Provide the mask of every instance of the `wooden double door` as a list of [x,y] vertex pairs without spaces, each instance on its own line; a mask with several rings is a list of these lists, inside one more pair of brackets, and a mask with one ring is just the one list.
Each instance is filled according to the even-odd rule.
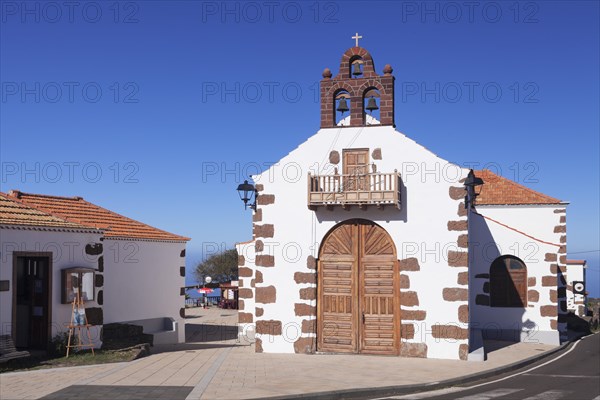
[[397,355],[399,347],[399,330],[400,324],[399,307],[399,274],[395,247],[391,238],[384,229],[369,220],[350,220],[339,225],[330,232],[323,241],[319,255],[318,276],[318,296],[317,341],[318,351],[329,352]]

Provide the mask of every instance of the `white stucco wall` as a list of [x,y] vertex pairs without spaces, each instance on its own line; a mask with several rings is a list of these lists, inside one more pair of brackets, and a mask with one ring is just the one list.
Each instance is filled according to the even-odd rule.
[[[0,228],[0,280],[10,280],[10,290],[0,292],[0,320],[1,334],[11,334],[12,322],[13,292],[14,288],[13,277],[13,252],[52,252],[52,283],[51,288],[52,310],[50,339],[59,333],[67,331],[71,316],[71,304],[61,304],[61,269],[73,267],[84,267],[97,269],[99,257],[85,254],[85,246],[89,243],[100,243],[101,233],[84,233],[22,229]],[[90,331],[95,345],[100,347],[100,327],[92,327]],[[84,304],[88,307],[99,307],[96,301],[90,301]],[[95,288],[97,294],[99,288]]]
[[185,278],[180,275],[180,267],[185,265],[185,257],[180,257],[180,253],[185,247],[185,243],[180,243],[134,240],[118,240],[108,238],[104,240],[104,323],[121,322],[166,317],[172,318],[177,322],[178,336],[178,342],[185,342],[185,320],[180,317],[180,309],[185,307],[185,297],[180,295],[180,288],[185,286]]
[[[458,181],[466,176],[468,171],[442,159],[388,125],[371,127],[323,129],[262,174],[254,177],[255,183],[264,185],[264,194],[275,194],[275,203],[262,207],[262,221],[257,225],[274,224],[274,238],[261,238],[265,247],[264,253],[275,256],[275,267],[255,267],[264,274],[264,283],[257,283],[255,287],[274,286],[277,290],[277,302],[259,305],[265,310],[261,319],[282,321],[283,335],[261,335],[262,347],[265,352],[294,353],[293,344],[299,335],[303,317],[296,317],[294,310],[294,303],[305,303],[316,307],[316,300],[308,301],[299,299],[299,288],[314,286],[310,284],[296,284],[293,277],[296,272],[311,272],[306,268],[307,256],[318,257],[319,245],[326,233],[338,223],[353,218],[362,218],[372,220],[384,228],[395,242],[398,259],[414,257],[419,259],[420,271],[404,272],[410,279],[410,291],[418,292],[419,304],[405,309],[426,311],[426,320],[418,322],[414,338],[407,342],[427,343],[428,357],[457,359],[459,344],[466,344],[469,340],[434,339],[431,335],[431,327],[435,324],[452,324],[467,328],[466,324],[458,323],[458,306],[467,303],[444,301],[442,295],[443,288],[457,288],[457,273],[467,271],[467,267],[448,267],[447,250],[466,251],[457,247],[457,237],[468,232],[448,231],[447,222],[467,219],[457,215],[459,201],[449,198],[449,187],[463,185]],[[322,207],[313,212],[307,208],[307,172],[315,174],[333,173],[333,166],[327,163],[330,151],[335,150],[342,154],[343,149],[369,148],[369,154],[376,148],[381,148],[382,160],[369,160],[383,173],[400,172],[406,189],[400,210],[389,206],[382,210],[372,207],[362,210],[355,206],[347,212],[337,207],[331,212]],[[341,161],[337,169],[342,173]]]
[[[543,277],[552,275],[550,265],[559,261],[546,261],[546,253],[555,254],[558,260],[561,256],[558,245],[566,245],[559,240],[565,233],[554,232],[561,215],[554,212],[558,209],[565,209],[566,205],[550,205],[516,206],[477,206],[477,212],[515,229],[513,230],[475,214],[471,214],[469,226],[469,237],[470,269],[469,274],[470,296],[470,318],[472,328],[487,330],[491,335],[495,329],[501,337],[500,330],[510,330],[521,332],[521,340],[554,344],[559,344],[559,331],[551,327],[551,320],[557,317],[542,317],[540,307],[554,304],[550,299],[551,291],[557,291],[557,285],[547,286],[542,285]],[[512,255],[521,259],[526,265],[528,278],[535,278],[535,285],[528,287],[529,291],[534,290],[539,293],[539,301],[533,302],[530,297],[526,308],[517,308],[494,307],[476,304],[476,295],[485,295],[483,285],[490,280],[476,275],[489,274],[491,263],[500,255]]]

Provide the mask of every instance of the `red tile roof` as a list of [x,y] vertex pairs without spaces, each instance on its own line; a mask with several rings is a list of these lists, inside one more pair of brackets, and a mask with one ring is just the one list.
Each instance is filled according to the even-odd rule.
[[13,200],[5,194],[0,192],[0,224],[11,225],[45,227],[75,229],[83,229],[90,230],[92,228],[57,217],[28,206],[22,203]]
[[482,187],[480,195],[476,199],[476,205],[507,205],[530,204],[561,204],[560,200],[546,195],[528,188],[509,179],[500,176],[488,170],[475,171],[476,176],[483,179],[484,183]]
[[90,228],[104,229],[106,237],[172,241],[189,241],[189,238],[177,235],[161,230],[126,217],[88,202],[80,197],[64,197],[24,193],[17,191],[11,191],[7,196],[11,199],[61,219]]

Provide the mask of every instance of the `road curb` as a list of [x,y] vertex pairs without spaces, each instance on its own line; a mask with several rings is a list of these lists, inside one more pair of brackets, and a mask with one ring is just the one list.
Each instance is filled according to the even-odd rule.
[[361,399],[404,395],[441,389],[473,382],[514,371],[518,370],[526,366],[530,365],[564,350],[565,350],[586,335],[582,334],[575,337],[555,348],[539,354],[507,365],[482,372],[437,382],[409,385],[403,385],[367,388],[304,393],[303,394],[279,396],[267,397],[261,397],[261,399],[268,400],[277,400],[300,399],[310,398],[311,399]]

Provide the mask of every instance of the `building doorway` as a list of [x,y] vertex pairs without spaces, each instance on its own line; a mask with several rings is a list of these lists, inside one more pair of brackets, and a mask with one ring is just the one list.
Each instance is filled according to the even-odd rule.
[[343,222],[332,229],[326,236],[321,246],[319,255],[318,278],[318,299],[317,350],[324,352],[378,354],[395,355],[399,354],[400,301],[398,265],[395,246],[389,234],[381,227],[371,221],[356,219]]
[[15,253],[13,264],[13,319],[14,323],[13,332],[16,347],[22,348],[46,350],[49,342],[51,303],[51,254],[45,253]]

